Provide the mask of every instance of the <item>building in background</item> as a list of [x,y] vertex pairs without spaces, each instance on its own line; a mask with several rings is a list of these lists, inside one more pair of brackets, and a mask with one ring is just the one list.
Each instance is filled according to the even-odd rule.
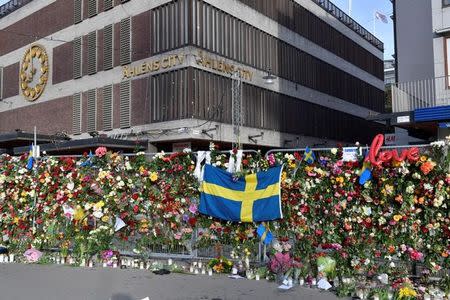
[[[9,43],[0,43],[0,131],[5,132],[17,130],[31,131],[35,125],[42,134],[65,133],[74,139],[83,139],[96,134],[131,140],[147,140],[158,148],[168,150],[190,146],[195,149],[206,146],[211,139],[228,146],[235,141],[232,124],[232,83],[241,83],[243,125],[239,140],[245,147],[294,147],[370,141],[373,135],[383,130],[383,125],[365,120],[368,116],[384,112],[383,44],[366,30],[330,2],[322,0],[239,0],[120,1],[116,0],[14,0],[0,8],[0,39]],[[277,78],[269,85],[269,75]]]
[[393,84],[396,83],[396,77],[395,72],[396,74],[395,67],[395,60],[393,59],[389,59],[391,60],[385,60],[384,63],[384,82],[386,87],[388,87]]
[[428,140],[449,135],[450,119],[450,0],[392,0],[394,8],[394,15],[397,82],[392,88],[393,115],[385,115],[380,118],[386,120],[392,125],[406,128],[413,135]]

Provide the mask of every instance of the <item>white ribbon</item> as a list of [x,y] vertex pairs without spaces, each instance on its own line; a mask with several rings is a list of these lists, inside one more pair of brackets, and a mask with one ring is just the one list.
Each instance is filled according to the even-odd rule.
[[205,168],[201,165],[204,160],[206,165],[211,163],[211,152],[209,151],[198,151],[197,154],[197,160],[196,167],[194,171],[194,175],[199,181],[200,183],[203,179],[204,169]]
[[199,151],[198,150],[197,155],[196,167],[194,171],[194,176],[199,180],[201,179],[202,171],[201,167],[201,163],[205,160],[206,152],[204,151]]
[[241,171],[241,167],[243,152],[242,150],[238,150],[236,154],[236,161],[233,154],[233,150],[230,150],[230,156],[227,171],[230,173],[240,172]]

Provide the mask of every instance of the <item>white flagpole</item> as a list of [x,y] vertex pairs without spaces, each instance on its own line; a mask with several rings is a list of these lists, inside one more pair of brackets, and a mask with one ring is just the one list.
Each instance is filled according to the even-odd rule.
[[348,13],[351,18],[352,15],[352,0],[348,0]]
[[[36,228],[36,210],[37,194],[36,190],[37,184],[37,180],[36,182],[34,193],[33,206],[33,234],[35,234]],[[34,126],[34,144],[32,148],[32,152],[33,158],[35,161],[36,159],[37,154],[34,153],[37,151],[37,137],[36,126]],[[34,175],[35,179],[37,178],[35,169],[33,164],[33,166],[32,171]]]

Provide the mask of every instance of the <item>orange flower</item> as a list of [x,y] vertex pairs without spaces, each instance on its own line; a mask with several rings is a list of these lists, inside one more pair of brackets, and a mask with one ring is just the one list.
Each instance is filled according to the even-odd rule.
[[395,197],[395,201],[396,201],[401,204],[403,201],[403,196],[402,195],[398,195]]
[[420,168],[424,175],[426,175],[432,171],[436,164],[435,163],[430,161],[427,161],[423,163]]
[[449,255],[448,251],[443,251],[441,255],[443,256],[441,257],[447,258]]
[[395,247],[392,245],[391,244],[388,248],[389,253],[391,254],[395,253]]

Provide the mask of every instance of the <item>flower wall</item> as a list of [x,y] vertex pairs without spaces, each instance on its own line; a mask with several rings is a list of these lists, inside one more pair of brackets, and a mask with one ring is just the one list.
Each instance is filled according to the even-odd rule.
[[[162,153],[149,160],[142,154],[126,157],[100,149],[92,159],[85,157],[80,159],[44,157],[36,163],[33,170],[26,169],[27,157],[0,156],[0,227],[3,244],[20,253],[31,247],[43,250],[57,247],[64,253],[71,251],[75,256],[84,257],[98,254],[105,250],[115,250],[117,243],[132,243],[134,248],[141,252],[147,250],[152,244],[189,245],[196,231],[195,247],[233,245],[235,257],[249,258],[259,242],[255,229],[258,225],[226,222],[198,214],[199,184],[193,175],[195,155],[189,152],[167,155]],[[340,275],[360,273],[400,272],[398,261],[411,262],[423,262],[432,272],[449,267],[450,244],[449,211],[450,177],[445,143],[436,145],[428,154],[421,154],[417,161],[389,161],[372,170],[373,178],[362,186],[358,182],[363,158],[356,162],[342,162],[342,149],[320,155],[316,152],[317,160],[310,165],[300,161],[302,153],[283,154],[279,153],[265,158],[259,154],[245,156],[242,162],[244,173],[267,169],[272,165],[284,163],[282,194],[283,219],[268,224],[275,237],[282,241],[293,241],[291,253],[296,262],[313,269],[316,259],[326,253],[337,261],[336,270]],[[226,167],[228,157],[212,149],[212,163],[219,167]],[[115,225],[120,218],[127,225],[117,231]]]

